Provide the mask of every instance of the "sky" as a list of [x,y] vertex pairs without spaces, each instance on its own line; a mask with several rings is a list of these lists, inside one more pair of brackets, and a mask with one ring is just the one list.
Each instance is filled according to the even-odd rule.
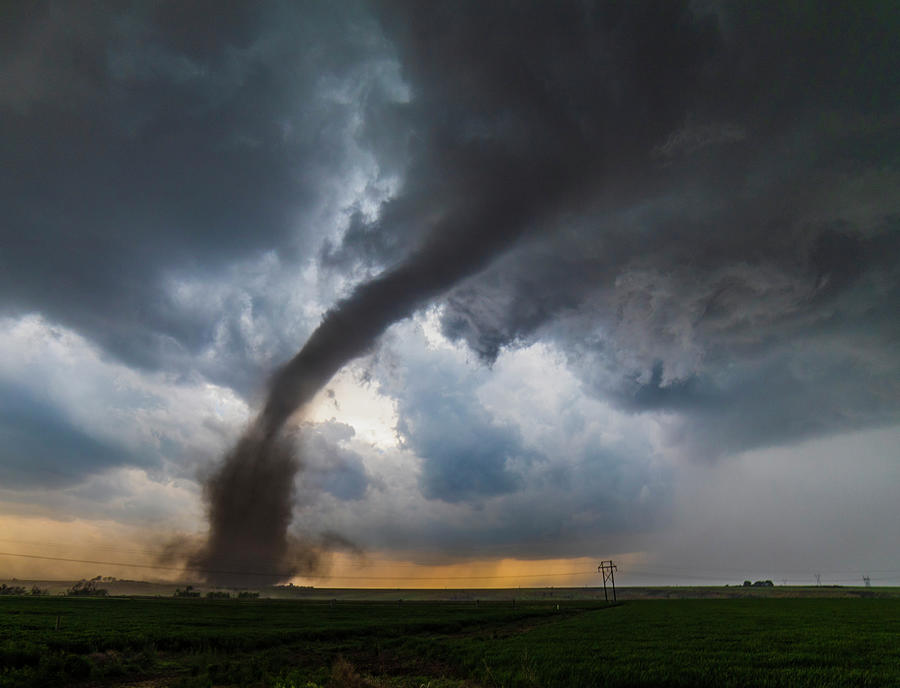
[[436,587],[600,584],[598,561],[614,559],[622,585],[739,583],[746,579],[794,583],[900,585],[900,114],[900,9],[891,2],[496,2],[39,2],[4,5],[0,44],[0,577],[196,577],[166,551],[206,537],[211,479],[278,387],[279,373],[322,324],[341,359],[280,430],[300,469],[288,477],[290,536],[313,545],[315,563],[292,581],[321,586]]

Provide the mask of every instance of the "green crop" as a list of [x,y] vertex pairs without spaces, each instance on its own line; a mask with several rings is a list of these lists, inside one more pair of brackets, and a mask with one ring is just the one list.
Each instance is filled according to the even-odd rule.
[[0,597],[0,687],[71,685],[110,686],[141,680],[185,688],[214,685],[292,688],[379,687],[412,688],[632,686],[900,686],[900,599],[817,599],[639,600],[609,607],[594,601],[510,602],[335,602],[306,600],[25,597]]

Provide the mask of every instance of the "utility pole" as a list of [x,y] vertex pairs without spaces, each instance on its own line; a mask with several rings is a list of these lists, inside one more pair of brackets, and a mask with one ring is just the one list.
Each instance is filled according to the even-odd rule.
[[820,587],[821,585],[821,574],[816,573],[815,576],[817,583],[817,587]]
[[871,587],[870,578],[868,575],[864,575],[866,576],[863,576],[864,586],[867,587]]
[[614,572],[618,569],[611,559],[610,560],[602,561],[598,567],[598,572],[602,573],[605,599],[608,604],[607,579],[611,582],[613,601],[617,602],[614,577]]

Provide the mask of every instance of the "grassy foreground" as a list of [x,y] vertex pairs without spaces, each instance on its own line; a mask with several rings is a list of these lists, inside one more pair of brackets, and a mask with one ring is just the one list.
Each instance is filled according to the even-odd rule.
[[610,607],[592,601],[512,602],[321,602],[286,600],[97,599],[0,597],[0,686],[117,686],[152,687],[265,686],[288,688],[379,686],[446,688],[485,686],[532,687],[629,686],[900,686],[900,599],[815,599],[637,600]]

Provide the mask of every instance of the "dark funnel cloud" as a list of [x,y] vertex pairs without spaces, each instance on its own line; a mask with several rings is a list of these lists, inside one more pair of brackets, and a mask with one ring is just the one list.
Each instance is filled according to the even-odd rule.
[[287,441],[280,438],[263,438],[256,427],[251,427],[227,455],[221,467],[207,480],[205,494],[208,503],[209,537],[203,549],[191,558],[191,565],[200,569],[208,580],[225,585],[255,585],[270,584],[304,571],[302,561],[310,562],[310,557],[297,557],[298,552],[292,550],[287,531],[290,522],[294,491],[293,479],[299,467],[299,463]]
[[[207,483],[206,496],[209,507],[210,534],[206,547],[194,560],[212,581],[231,584],[246,582],[239,572],[255,569],[278,572],[277,579],[300,573],[293,562],[298,553],[288,545],[288,528],[293,500],[293,480],[303,460],[295,457],[281,431],[289,417],[304,406],[346,363],[370,350],[379,336],[392,324],[412,314],[420,306],[482,268],[556,206],[570,189],[577,167],[559,168],[552,159],[541,165],[522,165],[523,161],[497,150],[493,156],[481,146],[461,146],[446,152],[447,181],[466,200],[447,210],[429,229],[429,236],[405,261],[364,284],[330,310],[297,355],[273,376],[262,412]],[[435,188],[435,198],[447,193],[445,189]],[[386,209],[386,222],[394,209]],[[402,197],[397,205],[404,212]]]

